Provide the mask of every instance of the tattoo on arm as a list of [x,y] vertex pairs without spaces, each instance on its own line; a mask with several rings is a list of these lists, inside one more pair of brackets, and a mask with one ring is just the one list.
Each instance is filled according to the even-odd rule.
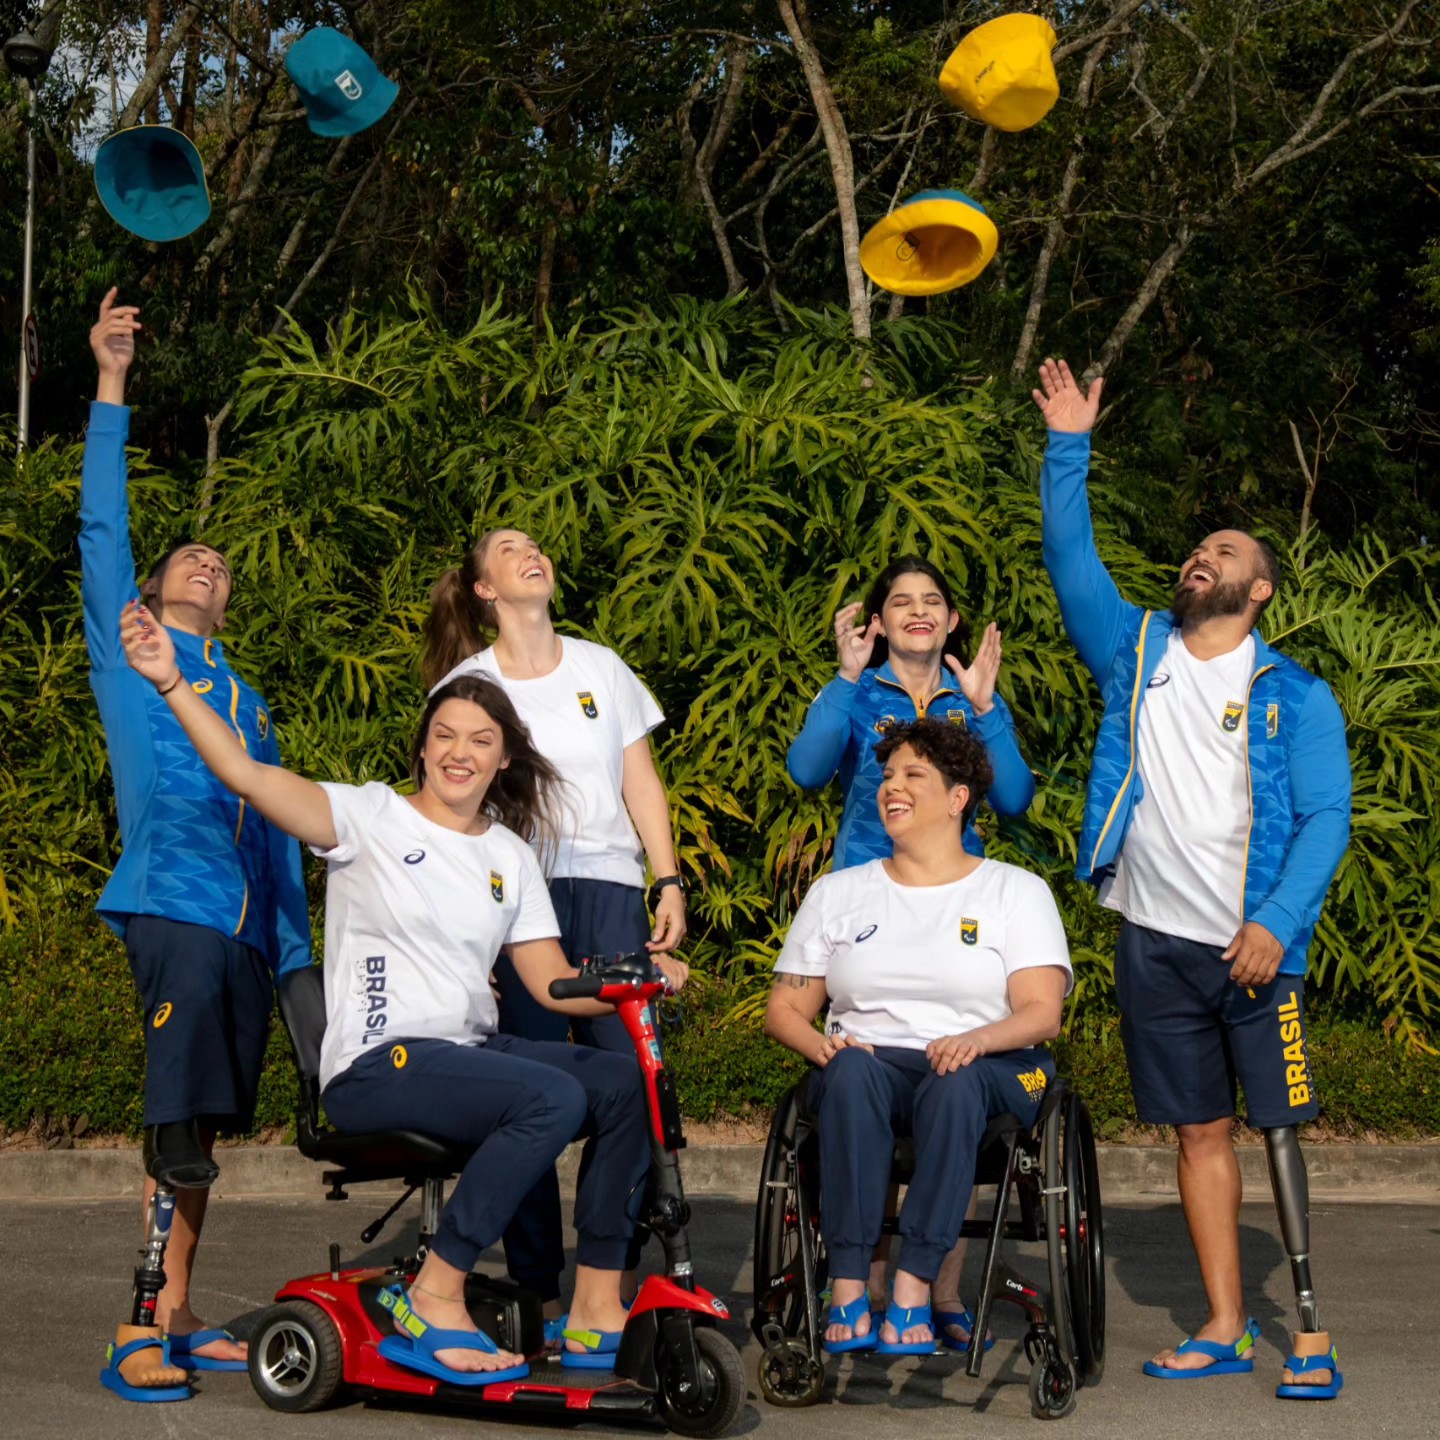
[[782,973],[777,978],[777,983],[791,988],[802,989],[807,987],[814,978],[804,975],[789,973]]

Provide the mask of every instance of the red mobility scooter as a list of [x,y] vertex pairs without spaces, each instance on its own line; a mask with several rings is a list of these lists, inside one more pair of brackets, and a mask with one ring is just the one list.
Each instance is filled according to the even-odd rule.
[[[665,1274],[644,1280],[624,1328],[612,1375],[539,1364],[529,1378],[477,1386],[456,1386],[392,1364],[379,1354],[379,1343],[394,1332],[392,1315],[380,1302],[383,1289],[412,1280],[440,1221],[444,1183],[465,1166],[469,1152],[422,1133],[396,1131],[342,1135],[319,1125],[318,1069],[326,1013],[320,968],[290,972],[280,982],[280,1008],[292,1041],[302,1086],[297,1141],[302,1154],[335,1167],[323,1173],[331,1200],[346,1200],[345,1184],[386,1179],[404,1180],[406,1193],[360,1235],[367,1246],[416,1189],[423,1195],[418,1254],[387,1267],[342,1268],[339,1245],[331,1243],[328,1269],[284,1284],[251,1333],[248,1370],[256,1392],[274,1410],[302,1413],[322,1408],[347,1389],[361,1396],[407,1397],[496,1416],[506,1411],[576,1420],[650,1423],[690,1437],[719,1437],[733,1425],[745,1398],[744,1374],[737,1349],[715,1326],[730,1314],[721,1300],[695,1284],[686,1229],[689,1214],[676,1155],[684,1143],[673,1080],[661,1063],[652,1003],[665,988],[647,955],[587,964],[578,976],[551,984],[555,998],[595,998],[615,1006],[634,1044],[643,1073],[650,1125],[651,1161],[645,1222],[664,1246]],[[475,1323],[503,1349],[543,1358],[543,1315],[538,1297],[510,1283],[473,1274],[466,1285],[466,1301]]]

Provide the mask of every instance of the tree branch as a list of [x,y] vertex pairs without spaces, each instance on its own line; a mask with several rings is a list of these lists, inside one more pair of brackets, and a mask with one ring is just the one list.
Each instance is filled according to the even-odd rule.
[[132,127],[156,95],[189,31],[200,15],[201,5],[192,3],[186,6],[177,19],[171,32],[161,44],[120,116],[116,128],[123,129]]

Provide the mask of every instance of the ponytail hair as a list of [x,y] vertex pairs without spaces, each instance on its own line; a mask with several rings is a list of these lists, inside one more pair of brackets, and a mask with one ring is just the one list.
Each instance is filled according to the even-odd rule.
[[444,572],[431,591],[430,608],[423,625],[422,680],[427,691],[437,685],[461,662],[485,647],[485,630],[495,628],[494,607],[475,593],[475,586],[481,577],[484,557],[492,532],[483,537],[465,556],[460,566]]
[[564,809],[564,782],[557,769],[536,750],[528,729],[499,683],[481,675],[464,675],[442,686],[429,696],[411,747],[410,775],[417,792],[425,783],[424,751],[434,717],[441,705],[451,699],[467,700],[483,708],[501,730],[506,767],[496,771],[482,802],[483,813],[511,830],[536,849],[546,870],[558,843]]

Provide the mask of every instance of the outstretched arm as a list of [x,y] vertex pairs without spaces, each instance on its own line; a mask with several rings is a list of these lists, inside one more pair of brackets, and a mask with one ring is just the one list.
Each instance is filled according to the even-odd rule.
[[993,780],[986,797],[999,815],[1023,815],[1033,799],[1036,787],[1034,777],[1018,746],[1013,719],[1008,707],[995,689],[1003,653],[1000,630],[992,622],[986,628],[971,664],[965,667],[954,655],[944,655],[944,664],[956,678],[961,690],[971,705],[974,733],[984,744],[992,766]]
[[1031,393],[1046,421],[1049,438],[1041,479],[1043,560],[1055,588],[1066,630],[1085,664],[1101,684],[1108,674],[1127,618],[1137,609],[1123,599],[1096,551],[1086,485],[1090,456],[1089,436],[1097,417],[1104,384],[1103,376],[1082,392],[1065,361],[1045,360],[1040,369],[1041,387]]
[[178,668],[173,642],[165,630],[138,601],[130,601],[121,614],[120,635],[126,658],[133,669],[156,686],[209,770],[227,787],[272,823],[305,844],[324,850],[336,848],[338,841],[329,797],[320,785],[277,766],[259,763],[248,754],[242,738],[191,688]]

